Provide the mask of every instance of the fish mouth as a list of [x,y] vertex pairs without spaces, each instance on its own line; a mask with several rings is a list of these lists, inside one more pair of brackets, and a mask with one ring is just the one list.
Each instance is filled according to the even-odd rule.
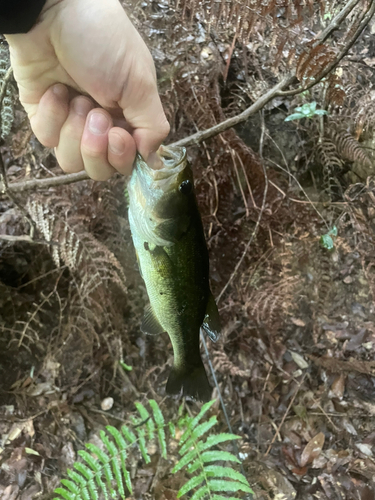
[[154,169],[149,166],[138,153],[135,164],[135,169],[144,175],[149,176],[155,181],[165,180],[176,176],[185,168],[187,157],[186,148],[175,146],[160,146],[157,153],[162,163],[162,168]]

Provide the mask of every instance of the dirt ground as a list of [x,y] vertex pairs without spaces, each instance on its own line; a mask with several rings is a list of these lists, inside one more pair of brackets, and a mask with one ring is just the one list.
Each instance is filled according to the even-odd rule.
[[[328,90],[324,83],[300,95],[278,97],[240,126],[188,149],[196,179],[196,188],[210,254],[212,291],[217,300],[224,330],[218,343],[209,342],[209,352],[234,432],[242,437],[238,443],[246,474],[257,500],[375,500],[375,320],[374,227],[375,205],[374,157],[375,90],[375,25],[373,20],[335,72],[345,95],[345,105],[324,105]],[[176,418],[181,401],[165,396],[165,385],[173,359],[169,336],[145,337],[138,330],[147,299],[131,243],[122,178],[116,177],[104,184],[88,181],[31,192],[22,191],[0,197],[0,235],[25,236],[34,225],[37,241],[0,241],[0,500],[49,499],[86,442],[99,443],[99,432],[108,424],[119,426],[134,414],[134,402],[155,398],[170,421]],[[155,61],[162,100],[171,124],[170,143],[239,113],[276,83],[291,66],[288,42],[280,56],[271,52],[272,30],[257,30],[247,41],[236,35],[232,24],[219,28],[209,27],[200,13],[191,13],[193,3],[185,3],[185,15],[163,0],[136,2],[125,5],[148,44]],[[62,174],[52,153],[40,146],[32,135],[20,105],[16,102],[12,130],[1,149],[9,183]],[[150,465],[133,458],[134,499],[174,499],[187,478],[182,474],[171,475],[170,470],[178,455],[172,448],[167,462],[154,451]],[[328,118],[284,122],[295,108],[313,100],[329,112]],[[331,18],[316,14],[310,25],[298,29],[298,44],[306,44]],[[217,432],[228,432],[218,400],[211,411],[218,416]],[[351,17],[334,38],[333,48],[340,47],[348,26],[355,21]],[[334,15],[346,2],[327,2],[326,9]],[[188,400],[184,406],[193,415],[201,405]]]

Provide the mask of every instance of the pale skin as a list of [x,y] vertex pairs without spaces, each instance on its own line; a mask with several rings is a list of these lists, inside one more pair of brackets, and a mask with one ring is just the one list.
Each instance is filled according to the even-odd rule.
[[169,132],[169,125],[163,111],[157,89],[155,69],[151,55],[139,34],[131,23],[118,0],[48,0],[37,23],[27,34],[6,35],[10,48],[11,60],[20,95],[20,99],[29,117],[32,129],[39,140],[46,147],[55,148],[56,156],[61,167],[67,174],[85,169],[93,180],[106,180],[117,171],[129,176],[137,150],[152,165],[157,167],[157,157],[155,153]]

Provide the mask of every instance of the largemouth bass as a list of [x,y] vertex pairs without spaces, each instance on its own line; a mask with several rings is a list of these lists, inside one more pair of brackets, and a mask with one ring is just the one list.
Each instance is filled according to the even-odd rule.
[[129,222],[141,274],[145,282],[150,302],[142,322],[141,329],[144,333],[153,335],[168,332],[174,350],[174,364],[167,383],[166,390],[168,394],[184,394],[200,400],[208,400],[212,392],[200,354],[199,337],[201,326],[213,341],[217,340],[220,330],[220,321],[218,311],[209,286],[209,259],[200,215],[195,197],[193,175],[187,160],[185,148],[176,147],[161,147],[158,154],[162,162],[162,168],[157,170],[151,169],[138,154],[128,186],[129,202]]

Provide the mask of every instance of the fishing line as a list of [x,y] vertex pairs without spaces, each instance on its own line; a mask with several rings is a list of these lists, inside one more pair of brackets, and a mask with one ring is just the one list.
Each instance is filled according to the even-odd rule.
[[[200,331],[200,335],[204,348],[207,359],[209,366],[214,382],[216,388],[218,392],[219,398],[228,429],[231,434],[233,434],[232,426],[231,425],[227,411],[217,379],[214,367],[212,365],[209,353],[202,329]],[[241,473],[246,477],[245,471],[242,462],[237,444],[237,442],[233,440],[232,442],[235,452],[237,456],[240,461],[240,465]],[[244,497],[247,500],[252,500],[254,495],[249,494]]]

